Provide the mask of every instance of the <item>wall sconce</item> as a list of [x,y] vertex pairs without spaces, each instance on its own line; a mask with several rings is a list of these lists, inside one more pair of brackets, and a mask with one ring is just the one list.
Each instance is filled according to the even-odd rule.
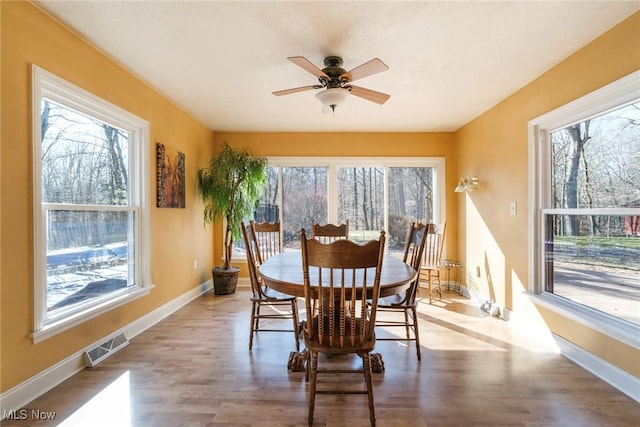
[[478,188],[479,179],[478,176],[473,176],[469,177],[461,177],[455,189],[455,192],[467,192],[475,190]]

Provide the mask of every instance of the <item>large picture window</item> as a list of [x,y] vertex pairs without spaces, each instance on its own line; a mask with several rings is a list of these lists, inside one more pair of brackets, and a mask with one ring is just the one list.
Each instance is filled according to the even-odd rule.
[[[349,221],[349,238],[356,241],[364,241],[378,237],[380,230],[386,230],[388,247],[391,252],[401,252],[410,221],[437,222],[444,220],[444,161],[440,158],[355,158],[347,160],[343,158],[269,158],[267,185],[254,215],[256,221],[281,221],[283,228],[283,249],[290,250],[300,248],[299,236],[301,228],[310,229],[312,221],[322,224],[331,223],[337,224]],[[238,255],[241,255],[242,247],[238,242]]]
[[535,226],[538,245],[532,249],[532,291],[548,303],[567,310],[574,316],[591,325],[626,341],[639,342],[640,330],[640,91],[638,87],[639,72],[532,122],[532,141],[536,156],[536,208],[531,219]]
[[148,288],[148,252],[145,241],[147,223],[146,184],[147,123],[35,66],[33,72],[34,196],[35,312],[34,339],[38,341],[146,292]]

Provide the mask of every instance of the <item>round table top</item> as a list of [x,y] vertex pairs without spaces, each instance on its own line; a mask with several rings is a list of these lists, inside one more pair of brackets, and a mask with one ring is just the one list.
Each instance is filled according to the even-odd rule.
[[[300,251],[291,251],[273,255],[258,268],[265,285],[275,290],[286,294],[300,297],[304,297],[304,289],[302,263],[302,256]],[[412,281],[416,278],[417,272],[410,266],[405,263],[400,259],[385,254],[381,271],[380,288],[380,297],[397,294],[407,289]]]

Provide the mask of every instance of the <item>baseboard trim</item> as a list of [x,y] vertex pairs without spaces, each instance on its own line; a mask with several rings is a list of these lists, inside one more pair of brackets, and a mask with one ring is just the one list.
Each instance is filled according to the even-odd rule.
[[557,335],[553,334],[553,337],[560,350],[563,355],[575,363],[604,381],[636,401],[640,404],[640,379],[601,359]]
[[195,299],[201,295],[212,289],[212,281],[210,280],[204,283],[203,283],[162,306],[142,317],[136,320],[125,327],[126,333],[128,338],[131,339],[138,335]]
[[83,353],[98,344],[107,340],[125,330],[128,339],[133,338],[206,292],[213,288],[210,280],[199,285],[144,316],[100,339],[32,377],[8,390],[0,395],[0,419],[12,411],[20,409],[38,397],[85,368]]
[[[555,347],[558,352],[581,367],[612,386],[636,401],[640,403],[640,379],[600,358],[569,341],[553,333],[547,329],[531,328],[527,326],[526,319],[522,319],[510,310],[506,308],[502,310],[502,319],[511,323],[516,328],[521,328],[542,344]],[[483,295],[478,295],[474,300],[479,301],[487,300]]]

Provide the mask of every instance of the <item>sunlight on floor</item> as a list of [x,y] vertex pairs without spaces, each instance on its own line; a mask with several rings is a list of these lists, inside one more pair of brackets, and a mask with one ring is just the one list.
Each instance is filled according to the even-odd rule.
[[100,392],[65,420],[58,427],[83,427],[90,426],[94,427],[98,426],[111,427],[115,426],[122,427],[131,427],[131,404],[129,378],[129,371],[127,371],[119,377]]
[[421,344],[425,347],[436,350],[451,351],[492,351],[505,352],[517,347],[535,353],[559,353],[559,349],[548,330],[542,330],[526,323],[518,322],[514,319],[506,322],[503,318],[492,316],[482,310],[478,301],[459,296],[455,293],[444,291],[442,298],[435,299],[431,305],[422,294],[418,299],[418,309],[421,320],[420,328],[421,334]]

